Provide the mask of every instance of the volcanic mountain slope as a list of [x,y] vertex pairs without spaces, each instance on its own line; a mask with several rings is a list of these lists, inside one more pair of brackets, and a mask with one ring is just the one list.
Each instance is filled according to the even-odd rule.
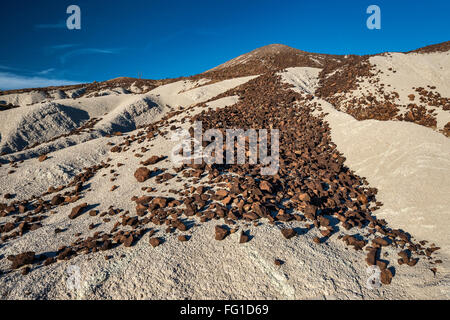
[[368,119],[408,121],[434,129],[449,137],[450,133],[450,81],[450,41],[440,44],[423,48],[406,53],[387,53],[371,56],[350,56],[342,63],[328,65],[320,72],[320,84],[316,94],[334,105],[337,109],[348,113],[360,120]]
[[[450,241],[449,236],[450,140],[439,131],[448,111],[442,103],[448,96],[448,52],[443,45],[406,54],[385,54],[369,57],[315,55],[280,45],[264,47],[202,74],[188,78],[170,80],[136,94],[123,87],[108,88],[108,96],[96,92],[73,99],[57,96],[0,112],[1,149],[0,194],[4,203],[0,204],[0,294],[4,299],[25,298],[263,298],[373,299],[382,298],[449,298]],[[194,121],[202,121],[203,128],[280,129],[280,166],[277,175],[261,176],[261,165],[176,165],[170,157],[178,144],[176,129],[189,129]],[[437,101],[418,101],[422,107],[439,109],[434,126],[426,118],[391,117],[391,102],[403,113],[401,101],[414,88],[428,85],[441,95]],[[379,266],[382,287],[376,289],[367,288],[367,266]],[[41,89],[27,92],[9,92],[0,99],[22,101],[51,89]],[[373,113],[349,107],[351,99],[374,101],[375,94],[378,102],[367,106]],[[66,281],[76,270],[78,286],[69,289]],[[388,65],[399,77],[380,75]],[[391,88],[400,95],[396,98],[387,97]],[[423,76],[403,77],[412,70]],[[380,91],[382,84],[390,90],[386,93]],[[419,63],[429,63],[420,69]]]
[[258,75],[272,71],[276,71],[290,67],[316,67],[321,68],[326,65],[332,63],[341,63],[345,60],[342,56],[322,54],[310,53],[279,44],[274,44],[259,48],[247,53],[242,55],[225,63],[203,73],[202,76],[211,77],[236,77],[246,75]]
[[40,88],[33,88],[12,90],[8,90],[1,92],[0,106],[4,109],[29,105],[44,101],[50,101],[56,99],[72,99],[93,96],[101,96],[113,94],[144,93],[149,91],[160,85],[175,81],[173,80],[156,80],[138,79],[126,77],[121,77],[107,81],[65,86]]
[[[155,121],[168,111],[179,106],[207,100],[217,93],[239,84],[250,78],[246,77],[210,83],[207,79],[191,81],[184,80],[176,81],[141,94],[133,94],[129,92],[124,92],[121,87],[106,95],[89,95],[71,99],[55,99],[40,101],[36,103],[2,111],[2,116],[0,120],[0,151],[3,155],[11,154],[8,159],[21,160],[36,156],[97,138],[114,134],[116,132],[128,132],[135,129],[141,125]],[[26,100],[26,97],[33,97],[36,92],[18,94],[19,100]]]

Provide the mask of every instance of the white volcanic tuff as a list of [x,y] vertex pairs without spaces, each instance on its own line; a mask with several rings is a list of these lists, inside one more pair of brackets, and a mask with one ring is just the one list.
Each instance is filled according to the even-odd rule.
[[87,120],[89,118],[88,114],[80,110],[68,107],[52,102],[34,106],[24,107],[2,111],[1,130],[0,152],[13,152],[35,143],[41,143],[47,141],[56,136],[67,133],[79,126],[83,120]]
[[[204,79],[197,81],[179,81],[159,87],[145,94],[121,94],[120,90],[110,91],[108,95],[97,97],[85,97],[77,99],[63,99],[48,103],[44,103],[2,111],[2,116],[0,120],[0,152],[16,152],[35,143],[43,143],[75,129],[92,117],[103,119],[94,126],[94,132],[72,137],[64,137],[39,148],[39,153],[51,151],[96,138],[103,134],[108,134],[118,131],[126,132],[134,129],[140,125],[148,124],[158,120],[169,110],[168,106],[188,106],[194,103],[206,101],[228,90],[255,78],[254,76],[232,79],[205,85],[208,81]],[[20,152],[21,157],[34,156],[36,152]]]
[[52,99],[56,100],[65,99],[68,97],[66,93],[62,90],[52,90],[54,91],[50,91],[49,94],[51,98]]
[[65,93],[69,98],[77,98],[83,94],[87,90],[84,88],[78,88],[80,89],[76,89],[66,90]]
[[124,123],[124,128],[135,128],[134,121],[136,101],[141,101],[141,114],[153,103],[146,97],[116,93],[98,97],[85,97],[77,99],[63,99],[48,103],[43,103],[3,111],[0,120],[0,132],[1,136],[0,151],[15,152],[36,143],[43,143],[61,135],[66,134],[75,129],[93,117],[100,118],[110,115],[108,119],[112,121],[108,126],[104,120],[100,127],[101,131],[96,134],[92,133],[85,137],[81,136],[57,139],[60,140],[71,140],[70,144],[60,141],[50,142],[54,147],[49,146],[41,152],[57,149],[76,143],[99,137],[101,132],[110,134],[113,127],[120,126],[120,112],[124,113],[122,118],[127,119],[127,123]]
[[114,131],[127,132],[135,129],[140,125],[149,124],[159,119],[162,114],[164,114],[165,108],[153,100],[152,100],[150,96],[132,96],[132,98],[118,106],[112,111],[103,117],[103,118],[100,122],[96,124],[94,128],[106,132],[110,133]]
[[248,77],[243,77],[216,82],[211,84],[207,84],[209,81],[205,79],[193,82],[193,81],[184,80],[158,87],[149,92],[148,94],[159,96],[161,103],[172,106],[173,107],[188,106],[192,104],[206,101],[220,94],[249,81],[258,76],[246,76]]
[[325,112],[330,114],[325,118],[331,125],[331,135],[339,150],[344,153],[349,167],[353,169],[358,175],[365,176],[373,187],[379,190],[377,197],[384,205],[375,213],[378,217],[387,219],[390,226],[406,230],[418,239],[432,241],[443,248],[441,252],[450,256],[450,239],[448,235],[450,223],[450,139],[437,132],[422,126],[406,122],[370,120],[358,121],[350,116],[322,103]]
[[[389,89],[397,90],[400,96],[399,101],[405,104],[411,103],[407,96],[411,93],[413,87],[422,87],[426,88],[429,85],[436,86],[435,90],[445,97],[450,97],[450,52],[441,52],[437,53],[429,53],[425,54],[411,53],[407,54],[401,53],[389,53],[382,55],[374,56],[369,59],[370,63],[376,66],[376,69],[384,72],[379,75],[380,81],[386,85],[390,85]],[[391,67],[395,72],[389,71]]]
[[2,101],[6,103],[7,104],[11,104],[17,106],[25,106],[38,103],[48,99],[48,96],[44,93],[40,91],[30,91],[32,92],[22,93],[18,93],[3,95],[0,96],[0,102]]
[[292,68],[287,68],[286,71],[288,72],[281,72],[280,74],[284,82],[290,84],[294,86],[293,90],[297,92],[302,93],[314,94],[315,90],[318,85],[318,76],[321,70],[321,69],[317,68],[303,67],[296,67]]
[[121,87],[115,87],[117,88],[108,89],[104,89],[100,90],[97,92],[91,92],[84,97],[89,98],[103,96],[113,95],[117,95],[130,94],[130,91],[127,90]]

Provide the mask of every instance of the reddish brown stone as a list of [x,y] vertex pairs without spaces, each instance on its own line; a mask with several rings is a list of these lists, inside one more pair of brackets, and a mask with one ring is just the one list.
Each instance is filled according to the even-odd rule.
[[229,233],[227,229],[221,226],[216,226],[215,229],[215,239],[220,241],[221,240],[225,239],[225,238],[228,234]]
[[8,256],[8,260],[12,261],[11,269],[17,269],[25,265],[32,264],[34,261],[35,257],[35,253],[30,251],[31,252],[26,252],[13,256]]
[[245,243],[249,241],[249,236],[243,231],[242,230],[240,237],[239,243]]
[[127,247],[131,247],[133,245],[134,239],[133,235],[129,235],[125,240],[124,242],[124,246]]
[[312,199],[310,197],[307,193],[303,193],[299,195],[299,198],[301,201],[308,202]]
[[392,272],[388,269],[385,269],[381,271],[380,279],[382,283],[382,284],[389,285],[391,283],[393,276]]
[[165,158],[162,156],[153,156],[151,157],[145,161],[141,162],[141,164],[146,166],[155,164],[159,162]]
[[263,180],[263,181],[260,182],[260,190],[269,192],[270,194],[272,191],[272,185],[268,182]]
[[158,198],[153,199],[152,203],[156,205],[160,208],[165,208],[167,203],[167,199],[162,197],[156,197]]
[[376,244],[380,246],[388,246],[389,244],[389,242],[385,239],[379,237],[374,239],[373,238],[372,243]]
[[161,242],[159,238],[153,237],[151,237],[149,241],[152,246],[152,247],[156,247],[160,245]]
[[216,196],[220,199],[221,199],[225,198],[228,194],[228,191],[224,189],[221,189],[216,192]]
[[145,182],[149,177],[150,179],[151,172],[150,170],[144,167],[139,167],[134,174],[134,176],[138,182]]
[[297,234],[294,229],[290,228],[283,228],[285,229],[281,229],[281,232],[283,236],[287,239],[291,239],[293,237],[297,235]]
[[83,203],[83,204],[77,206],[73,208],[70,215],[69,216],[70,219],[74,219],[81,215],[86,207],[88,206],[87,203]]
[[279,259],[275,259],[274,263],[276,266],[280,266],[284,264],[284,261],[283,261]]
[[372,249],[368,252],[367,256],[366,261],[369,266],[376,265],[376,258],[378,251],[378,249]]
[[54,205],[58,205],[64,202],[64,197],[62,197],[62,196],[58,194],[59,195],[55,195],[51,200],[51,204]]

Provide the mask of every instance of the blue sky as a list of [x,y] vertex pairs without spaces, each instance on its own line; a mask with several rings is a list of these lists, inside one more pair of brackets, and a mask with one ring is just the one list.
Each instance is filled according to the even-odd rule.
[[[343,0],[339,1],[323,0],[272,0],[206,0],[175,1],[167,0],[69,0],[15,0],[2,3],[0,15],[0,89],[41,86],[82,82],[101,81],[121,76],[137,77],[138,71],[145,78],[156,79],[186,76],[202,72],[246,52],[271,43],[280,43],[311,52],[342,54],[368,54],[389,51],[405,51],[432,44],[450,40],[450,0],[380,0]],[[81,30],[68,30],[66,26],[67,7],[74,4],[81,8]],[[381,30],[370,30],[366,28],[367,7],[374,4],[381,8]]]

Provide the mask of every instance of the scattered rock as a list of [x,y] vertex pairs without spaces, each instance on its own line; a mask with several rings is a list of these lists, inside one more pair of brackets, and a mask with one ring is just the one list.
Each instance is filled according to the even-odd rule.
[[382,284],[389,285],[391,283],[393,276],[392,272],[388,269],[385,269],[381,271],[380,279]]
[[153,156],[151,157],[145,161],[141,162],[141,164],[146,166],[155,164],[159,162],[165,158],[164,156]]
[[69,216],[70,219],[74,219],[81,215],[83,213],[84,209],[88,207],[87,203],[83,203],[73,208],[70,215]]
[[378,249],[372,249],[368,252],[367,256],[366,261],[369,266],[376,265],[376,259],[378,251]]
[[149,241],[152,246],[152,247],[156,247],[160,245],[161,242],[159,238],[155,237],[151,237]]
[[51,200],[51,204],[55,206],[59,205],[64,202],[64,197],[62,197],[62,196],[58,194],[54,196]]
[[284,237],[284,238],[289,239],[290,239],[295,236],[297,235],[297,234],[295,230],[291,228],[283,228],[285,229],[281,229],[281,232]]
[[139,167],[134,174],[134,176],[138,182],[144,182],[148,179],[150,178],[151,172],[150,170],[144,167]]
[[131,247],[133,245],[134,239],[133,235],[130,234],[126,239],[124,242],[124,246],[127,247]]
[[228,234],[229,233],[227,229],[221,226],[216,226],[215,229],[215,239],[220,241],[221,240],[225,239],[225,238]]
[[25,252],[14,256],[8,256],[8,260],[12,261],[11,269],[17,269],[25,265],[31,264],[34,262],[35,256],[35,252]]
[[240,237],[239,243],[245,243],[249,241],[249,236],[245,233],[247,232],[242,231]]
[[274,263],[276,266],[280,266],[284,264],[284,261],[283,261],[279,259],[275,259]]

